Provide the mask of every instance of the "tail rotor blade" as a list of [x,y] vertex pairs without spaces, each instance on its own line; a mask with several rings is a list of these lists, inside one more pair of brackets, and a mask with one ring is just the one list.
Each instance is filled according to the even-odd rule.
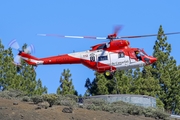
[[12,40],[9,44],[9,47],[14,48],[14,49],[19,50],[20,47],[19,46],[18,41],[17,43],[16,39]]
[[34,47],[35,46],[31,45],[29,46],[25,49],[24,50],[25,53],[34,53],[35,51]]
[[14,64],[17,65],[21,65],[21,57],[19,55],[15,55],[17,56],[14,58]]

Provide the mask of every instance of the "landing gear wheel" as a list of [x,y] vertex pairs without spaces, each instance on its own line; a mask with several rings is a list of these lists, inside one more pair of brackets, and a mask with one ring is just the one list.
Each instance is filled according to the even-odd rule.
[[108,70],[104,72],[104,75],[106,79],[112,79],[113,77],[113,73],[110,71]]

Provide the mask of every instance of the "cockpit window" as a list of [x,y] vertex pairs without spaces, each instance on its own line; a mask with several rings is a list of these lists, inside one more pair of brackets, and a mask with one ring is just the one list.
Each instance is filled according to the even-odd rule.
[[138,50],[144,55],[148,56],[143,49]]
[[144,56],[144,53],[140,52],[140,55],[143,56]]
[[142,60],[141,56],[141,52],[137,51],[135,51],[136,58],[139,60]]

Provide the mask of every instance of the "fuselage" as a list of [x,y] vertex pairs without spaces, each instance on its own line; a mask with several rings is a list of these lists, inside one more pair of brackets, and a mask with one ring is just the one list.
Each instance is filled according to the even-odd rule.
[[[114,71],[119,70],[123,70],[135,68],[144,66],[145,65],[151,64],[156,61],[156,59],[145,54],[137,48],[125,48],[127,49],[112,50],[108,51],[108,50],[101,49],[84,51],[82,52],[78,52],[67,54],[54,56],[43,58],[39,58],[39,59],[32,56],[23,52],[19,55],[29,64],[34,65],[42,65],[61,64],[82,64],[89,68],[98,72],[101,73],[105,72],[107,70]],[[139,56],[137,56],[136,52],[140,53],[139,54]]]

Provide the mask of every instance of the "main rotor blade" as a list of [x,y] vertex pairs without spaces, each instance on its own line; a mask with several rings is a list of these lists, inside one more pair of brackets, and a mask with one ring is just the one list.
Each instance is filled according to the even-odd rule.
[[[117,37],[117,39],[124,38],[138,38],[145,37],[158,36],[160,34],[148,34],[150,35],[146,35],[132,36],[127,36]],[[171,33],[165,33],[161,35],[167,35],[180,34],[180,32],[173,32]]]
[[121,30],[123,26],[121,25],[117,25],[119,26],[115,26],[114,29],[114,34],[116,34],[117,35],[120,30]]
[[8,46],[17,50],[19,50],[19,48],[20,48],[18,43],[17,43],[16,39],[15,39],[11,41]]
[[81,38],[94,39],[108,39],[105,37],[101,37],[87,36],[64,36],[57,34],[39,34],[37,35],[44,36],[51,36],[65,38]]

